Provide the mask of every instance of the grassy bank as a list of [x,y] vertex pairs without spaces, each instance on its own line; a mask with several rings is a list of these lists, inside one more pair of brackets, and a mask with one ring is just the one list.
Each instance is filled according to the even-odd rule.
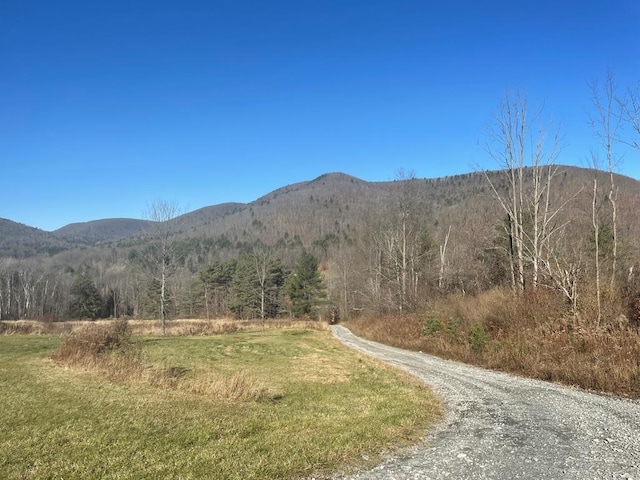
[[640,398],[640,333],[637,326],[621,319],[598,325],[569,313],[561,298],[544,291],[515,298],[508,291],[495,290],[475,296],[453,296],[433,301],[427,310],[413,315],[359,318],[345,324],[357,335],[394,346],[421,351],[487,368],[506,371],[526,376],[634,398]]
[[[346,349],[334,341],[327,332],[296,329],[272,329],[265,332],[250,330],[215,336],[138,337],[137,341],[145,371],[169,372],[173,382],[153,382],[154,375],[110,378],[100,368],[63,368],[49,359],[60,343],[59,337],[13,335],[0,337],[0,387],[4,395],[0,412],[0,478],[165,478],[198,479],[300,478],[361,464],[363,456],[373,459],[385,449],[415,441],[439,415],[440,407],[427,390],[409,378]],[[224,387],[231,389],[257,389],[268,394],[249,397],[220,394]]]

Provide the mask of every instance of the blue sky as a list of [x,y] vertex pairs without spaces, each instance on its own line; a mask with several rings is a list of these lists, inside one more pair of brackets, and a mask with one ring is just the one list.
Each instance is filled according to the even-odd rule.
[[[141,218],[151,201],[170,200],[187,210],[229,201],[249,202],[281,186],[339,170],[369,181],[390,180],[398,169],[413,170],[418,177],[437,177],[497,167],[483,150],[486,129],[507,89],[527,92],[532,104],[544,102],[544,116],[561,124],[564,148],[558,162],[583,166],[596,143],[586,119],[591,106],[589,81],[603,79],[610,68],[621,88],[640,81],[640,4],[635,0],[439,1],[313,0],[111,1],[107,2],[0,0],[0,217],[52,231],[69,223],[112,217]],[[620,172],[640,179],[640,153],[626,151]]]

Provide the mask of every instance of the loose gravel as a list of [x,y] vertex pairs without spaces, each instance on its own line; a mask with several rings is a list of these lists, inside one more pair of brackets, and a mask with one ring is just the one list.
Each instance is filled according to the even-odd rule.
[[410,373],[432,387],[443,399],[448,414],[442,424],[426,437],[422,443],[408,450],[402,457],[388,459],[372,470],[335,478],[345,479],[397,480],[406,479],[640,479],[640,402],[592,393],[470,366],[417,352],[403,350],[359,338],[342,326],[332,326],[333,335],[348,346],[378,358]]

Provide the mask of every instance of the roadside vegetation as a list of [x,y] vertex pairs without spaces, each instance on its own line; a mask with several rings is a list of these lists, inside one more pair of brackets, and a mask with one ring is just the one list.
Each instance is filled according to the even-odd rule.
[[422,311],[409,315],[385,316],[365,316],[345,323],[355,334],[382,343],[423,352],[484,367],[603,392],[640,399],[640,332],[635,324],[630,324],[626,317],[610,315],[611,322],[597,324],[597,316],[576,316],[568,307],[560,295],[546,291],[527,292],[515,298],[510,290],[497,288],[474,296],[453,295],[434,300]]
[[38,478],[209,478],[227,479],[274,478],[302,478],[355,467],[377,460],[380,454],[418,440],[439,417],[442,408],[426,388],[405,375],[340,346],[326,331],[297,328],[246,329],[218,335],[171,335],[171,322],[166,336],[134,334],[126,322],[102,322],[79,328],[61,337],[50,335],[0,335],[0,387],[4,395],[0,415],[0,477],[9,479]]

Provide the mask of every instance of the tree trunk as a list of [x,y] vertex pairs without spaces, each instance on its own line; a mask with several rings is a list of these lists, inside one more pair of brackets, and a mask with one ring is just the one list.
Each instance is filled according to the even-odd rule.
[[600,324],[601,320],[601,290],[600,269],[599,246],[599,231],[600,227],[597,215],[596,201],[597,199],[597,178],[594,178],[593,187],[592,210],[592,223],[594,231],[595,262],[596,278],[595,282],[596,286],[597,314],[597,323]]
[[445,271],[446,259],[446,251],[451,231],[451,224],[449,227],[443,243],[440,247],[440,268],[438,280],[438,287],[441,291],[444,286]]

